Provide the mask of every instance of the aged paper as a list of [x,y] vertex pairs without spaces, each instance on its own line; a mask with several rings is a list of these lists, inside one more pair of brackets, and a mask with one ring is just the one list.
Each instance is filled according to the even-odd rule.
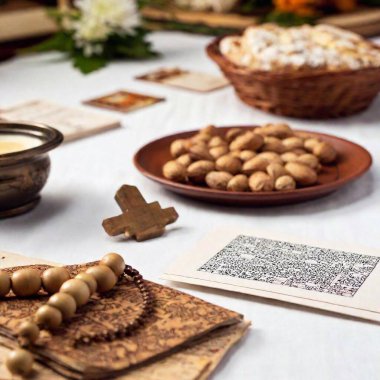
[[301,238],[291,238],[278,233],[264,231],[230,228],[222,228],[211,233],[190,252],[180,257],[165,273],[162,277],[169,280],[239,292],[278,300],[380,322],[380,253],[358,247],[347,247],[326,243],[305,241]]
[[[234,345],[238,343],[247,332],[250,323],[246,321],[240,323],[214,332],[207,338],[166,358],[137,369],[125,375],[119,376],[116,379],[123,380],[178,380],[178,373],[181,373],[181,380],[206,380],[214,371],[223,358]],[[64,377],[54,372],[50,369],[36,362],[35,369],[34,380],[63,380]],[[3,364],[3,360],[10,351],[6,348],[0,345],[0,380],[13,380],[14,378],[6,369]]]
[[121,126],[120,121],[115,117],[96,112],[92,112],[82,108],[68,107],[42,100],[34,100],[6,109],[0,110],[0,120],[13,121],[21,121],[33,123],[40,123],[45,124],[58,130],[64,135],[65,142],[81,138]]
[[[129,380],[173,380],[178,378],[178,373],[181,373],[181,380],[204,380],[209,377],[226,354],[246,333],[250,323],[245,321],[233,325],[218,329],[190,345],[171,355],[117,377],[118,379]],[[0,252],[0,268],[3,268],[16,265],[31,265],[39,263],[48,264],[52,264],[43,260],[31,258],[4,252]],[[33,378],[37,380],[57,380],[65,378],[50,369],[40,364],[36,364],[36,372]],[[12,376],[6,370],[2,364],[7,353],[8,349],[0,345],[0,379],[5,380],[11,380]],[[10,344],[6,338],[1,337],[0,342],[6,345]],[[69,371],[66,375],[71,376],[74,374]]]

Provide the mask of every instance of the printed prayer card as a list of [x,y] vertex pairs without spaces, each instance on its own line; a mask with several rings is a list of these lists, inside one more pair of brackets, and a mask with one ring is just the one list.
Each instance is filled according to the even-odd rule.
[[0,120],[35,123],[40,123],[45,124],[58,130],[64,135],[65,142],[89,136],[97,133],[106,131],[115,128],[120,127],[120,120],[112,116],[97,112],[93,112],[82,108],[74,107],[70,107],[43,100],[35,100],[23,103],[7,109],[0,110]]
[[228,86],[229,84],[228,80],[222,76],[212,75],[207,73],[203,73],[180,69],[181,68],[162,68],[137,77],[136,79],[177,87],[198,92],[209,92]]
[[211,233],[190,252],[180,257],[165,273],[162,277],[169,280],[239,292],[301,305],[380,322],[380,253],[355,247],[333,247],[329,244],[307,242],[273,233],[230,229],[219,229]]
[[160,102],[164,101],[166,99],[143,94],[120,90],[113,93],[109,94],[83,102],[84,104],[96,107],[109,109],[120,112],[125,113],[137,110],[143,108],[148,107]]

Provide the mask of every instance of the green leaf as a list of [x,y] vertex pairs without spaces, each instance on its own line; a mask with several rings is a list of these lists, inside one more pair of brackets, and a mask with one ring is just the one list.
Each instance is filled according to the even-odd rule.
[[154,52],[153,52],[149,43],[145,42],[140,44],[135,44],[131,46],[126,45],[122,44],[115,46],[115,52],[116,52],[118,56],[132,58],[145,58],[155,56],[158,54]]
[[236,12],[241,13],[247,15],[252,15],[259,10],[263,10],[266,8],[272,8],[273,5],[271,0],[244,0],[237,3]]
[[308,17],[300,16],[294,13],[289,12],[285,12],[273,11],[264,17],[263,21],[266,22],[273,22],[281,26],[287,27],[290,26],[297,26],[305,24],[313,24],[315,21],[316,17],[312,17],[310,16]]
[[172,5],[172,1],[170,0],[138,0],[137,2],[139,9],[140,9],[146,6],[151,6],[155,7],[162,8]]
[[74,48],[74,43],[72,39],[71,35],[64,32],[58,32],[50,38],[30,48],[24,50],[24,51],[39,52],[44,52],[56,50],[63,52],[71,52]]
[[48,17],[49,17],[59,25],[61,25],[61,23],[63,16],[62,12],[57,8],[54,8],[50,7],[46,9],[46,10]]
[[107,64],[107,59],[103,57],[97,56],[90,57],[86,57],[80,53],[76,53],[73,57],[73,63],[74,67],[78,68],[83,74],[88,74],[101,68],[105,67]]
[[176,30],[183,31],[189,33],[200,34],[205,35],[222,36],[228,34],[240,32],[238,29],[219,27],[211,27],[206,25],[200,24],[187,24],[179,22],[173,21],[166,21],[164,22],[149,22],[149,26],[153,24],[156,28],[158,27],[164,30]]
[[105,46],[106,48],[105,54],[109,57],[120,58],[146,58],[158,55],[153,51],[151,43],[145,40],[145,36],[149,33],[147,31],[141,28],[136,28],[133,35],[127,34],[114,34],[109,37]]
[[23,51],[30,52],[43,52],[55,50],[66,53],[73,61],[74,67],[78,68],[82,73],[87,74],[97,70],[106,66],[107,62],[113,59],[124,58],[135,58],[139,59],[152,57],[158,55],[153,50],[150,42],[144,39],[149,32],[142,28],[137,28],[130,34],[123,34],[115,33],[109,36],[108,40],[97,42],[103,45],[103,54],[90,57],[85,56],[82,49],[76,46],[73,32],[62,30],[58,32],[51,38],[35,46]]

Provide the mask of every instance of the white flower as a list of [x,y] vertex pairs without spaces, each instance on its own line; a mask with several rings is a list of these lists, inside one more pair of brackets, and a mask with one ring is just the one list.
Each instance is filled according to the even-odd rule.
[[83,43],[87,42],[102,41],[106,40],[108,36],[112,31],[112,28],[108,25],[104,23],[99,23],[95,18],[83,17],[82,19],[74,24],[75,34],[75,38],[78,42],[82,41]]
[[137,7],[136,0],[76,0],[74,3],[80,14],[80,18],[72,23],[76,46],[83,49],[84,55],[89,57],[103,53],[103,47],[100,43],[107,40],[108,36],[114,33],[122,34],[127,33],[131,33],[133,29],[140,25],[140,20]]
[[114,33],[122,34],[127,33],[131,33],[135,27],[139,26],[140,22],[136,1],[134,0],[76,0],[74,4],[80,12],[80,18],[71,25],[74,32],[74,38],[77,46],[83,49],[86,56],[90,56],[101,53],[99,42],[106,41],[109,36]]
[[94,20],[100,24],[105,24],[112,28],[121,29],[127,32],[138,26],[140,22],[136,1],[134,0],[75,0],[75,6],[81,11],[83,19],[89,19]]

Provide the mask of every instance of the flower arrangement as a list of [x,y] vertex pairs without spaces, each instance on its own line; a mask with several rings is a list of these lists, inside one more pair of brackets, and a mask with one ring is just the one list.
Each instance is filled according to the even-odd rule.
[[141,27],[138,5],[135,0],[75,0],[73,8],[64,7],[51,12],[58,24],[59,30],[54,36],[33,48],[34,51],[46,51],[57,50],[68,54],[73,60],[74,66],[84,73],[88,73],[106,66],[111,59],[134,58],[146,58],[156,55],[150,44],[146,39],[147,31]]

